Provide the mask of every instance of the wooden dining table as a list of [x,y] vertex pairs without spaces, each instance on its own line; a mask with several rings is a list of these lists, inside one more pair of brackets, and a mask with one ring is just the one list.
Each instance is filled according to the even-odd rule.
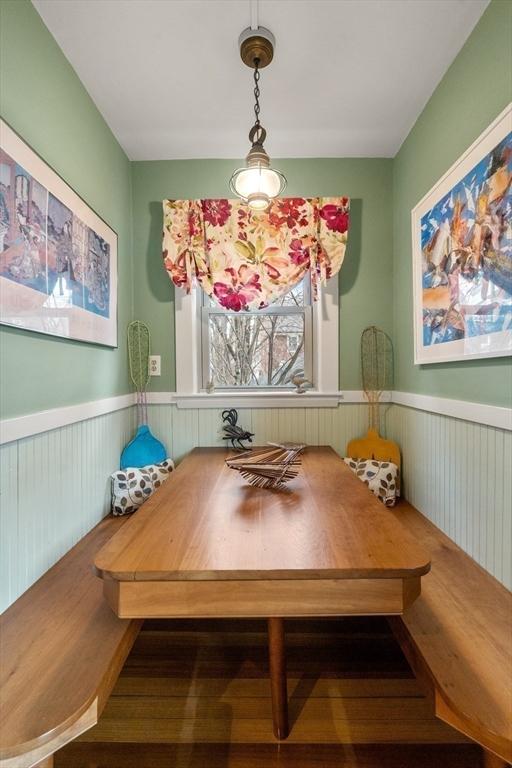
[[274,735],[281,739],[288,735],[288,704],[287,699],[284,618],[360,615],[400,615],[419,596],[421,577],[430,570],[429,556],[414,540],[406,529],[350,470],[331,447],[306,447],[299,473],[283,491],[252,487],[235,471],[228,468],[224,460],[234,453],[223,448],[195,448],[179,465],[172,475],[95,556],[95,569],[104,582],[104,596],[115,613],[121,618],[152,618],[263,617],[268,620],[270,676]]

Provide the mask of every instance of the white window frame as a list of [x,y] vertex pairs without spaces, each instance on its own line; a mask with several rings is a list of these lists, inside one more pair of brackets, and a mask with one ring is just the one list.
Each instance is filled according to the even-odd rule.
[[202,381],[202,289],[195,285],[188,294],[180,289],[175,289],[175,349],[176,371],[176,399],[179,407],[215,407],[222,404],[230,404],[234,407],[267,407],[293,405],[297,407],[305,405],[331,407],[339,402],[339,301],[338,278],[337,274],[318,289],[318,300],[312,303],[312,359],[314,387],[302,396],[283,387],[231,389],[214,390],[211,394],[205,391]]

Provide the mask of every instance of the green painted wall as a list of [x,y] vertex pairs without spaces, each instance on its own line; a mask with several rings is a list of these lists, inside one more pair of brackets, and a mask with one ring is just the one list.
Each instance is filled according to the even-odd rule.
[[[286,174],[289,183],[286,193],[291,196],[346,195],[352,197],[352,217],[345,263],[340,274],[340,386],[344,389],[360,389],[359,342],[361,332],[366,325],[377,324],[390,333],[392,328],[392,161],[388,159],[290,159],[275,161],[275,165]],[[161,252],[162,222],[161,201],[165,198],[229,197],[228,181],[233,170],[241,162],[236,160],[141,161],[132,163],[133,176],[135,316],[147,322],[151,328],[153,352],[162,355],[162,377],[152,380],[152,389],[163,391],[175,390],[174,346],[174,289],[162,265]]]
[[[122,393],[130,390],[126,362],[125,327],[133,315],[150,323],[154,352],[162,354],[162,377],[152,380],[153,389],[174,390],[174,292],[161,263],[161,200],[165,197],[216,197],[229,195],[227,181],[238,160],[204,160],[136,162],[130,164],[77,77],[29,0],[0,0],[0,109],[3,116],[119,234],[119,350],[113,350],[1,327],[0,346],[2,369],[1,406],[3,418]],[[433,95],[394,161],[390,159],[303,159],[275,161],[289,179],[288,195],[351,195],[352,222],[345,264],[341,272],[340,353],[340,388],[359,389],[359,335],[364,326],[374,323],[393,333],[396,358],[396,386],[403,390],[498,404],[509,404],[512,387],[512,372],[509,359],[478,361],[416,367],[413,363],[410,211],[423,195],[503,108],[512,95],[511,4],[508,0],[493,0]]]
[[414,366],[413,359],[411,241],[411,211],[417,203],[503,109],[512,97],[512,3],[508,0],[493,0],[437,88],[394,160],[394,292],[394,343],[396,354],[396,388],[406,391],[506,406],[512,403],[512,367],[509,358]]
[[0,114],[86,201],[118,233],[119,311],[119,350],[113,350],[83,343],[72,342],[4,327],[0,328],[1,400],[0,408],[3,418],[119,394],[129,391],[126,357],[125,328],[132,314],[131,227],[131,188],[130,163],[57,44],[28,0],[0,0]]

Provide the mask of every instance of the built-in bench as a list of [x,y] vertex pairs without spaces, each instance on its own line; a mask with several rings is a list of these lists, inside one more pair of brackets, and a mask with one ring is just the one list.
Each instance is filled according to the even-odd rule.
[[110,516],[103,520],[11,606],[0,618],[0,765],[4,768],[28,768],[35,765],[48,767],[52,765],[55,751],[94,725],[97,721],[141,626],[141,621],[121,620],[114,615],[103,597],[102,583],[94,574],[92,564],[96,553],[126,521],[126,517],[114,518]]
[[512,761],[512,594],[477,564],[434,525],[412,506],[402,501],[391,511],[430,553],[432,565],[431,572],[422,578],[422,594],[402,616],[390,618],[391,626],[418,678],[434,696],[435,715],[485,747],[485,766],[505,766],[507,761]]

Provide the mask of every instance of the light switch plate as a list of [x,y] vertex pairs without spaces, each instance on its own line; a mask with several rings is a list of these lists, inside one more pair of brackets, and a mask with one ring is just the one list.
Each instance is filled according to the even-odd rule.
[[161,355],[150,355],[149,358],[149,376],[161,376]]

